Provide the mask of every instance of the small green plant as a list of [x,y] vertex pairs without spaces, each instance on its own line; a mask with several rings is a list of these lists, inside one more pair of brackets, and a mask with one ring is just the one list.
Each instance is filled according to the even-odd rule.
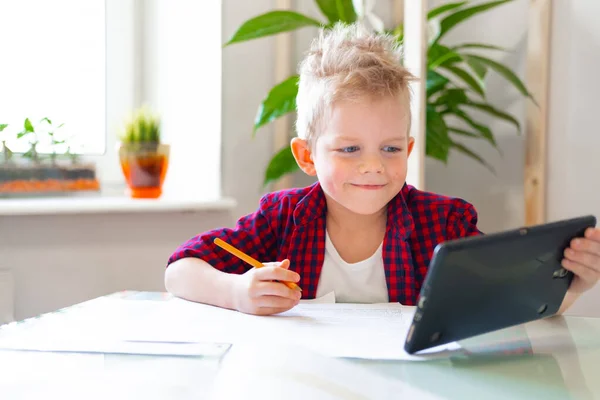
[[[7,139],[5,138],[3,133],[2,142],[3,163],[9,163],[12,157],[13,153],[6,143]],[[4,131],[9,125],[7,124],[0,124],[0,133]]]
[[129,119],[125,123],[124,128],[120,136],[120,139],[123,145],[144,144],[151,145],[155,144],[158,145],[161,140],[161,134],[160,117],[155,113],[151,111],[149,107],[143,106],[133,112]]
[[26,118],[23,126],[23,130],[17,133],[17,139],[31,138],[29,142],[30,147],[22,156],[29,159],[35,163],[39,163],[42,158],[37,150],[37,146],[39,143],[38,133],[28,117]]
[[30,138],[29,143],[30,147],[22,156],[29,159],[35,163],[39,163],[42,159],[42,157],[38,151],[38,147],[42,133],[39,128],[41,124],[47,125],[46,131],[52,151],[49,155],[52,164],[55,165],[58,157],[63,154],[57,151],[59,146],[66,144],[66,140],[58,140],[55,132],[65,124],[54,126],[52,122],[48,117],[45,117],[40,120],[38,125],[34,126],[30,119],[26,118],[23,126],[23,130],[17,133],[17,139]]
[[70,159],[72,164],[74,165],[77,164],[80,158],[80,155],[77,153],[72,151],[72,146],[68,146],[66,152],[63,154]]
[[51,152],[50,157],[52,164],[56,164],[57,157],[61,154],[57,152],[58,148],[66,143],[66,140],[61,140],[57,139],[56,132],[59,129],[64,125],[64,123],[59,125],[55,127],[50,119],[46,117],[39,122],[44,122],[48,124],[48,130],[47,134],[50,139],[50,145],[52,149],[52,154]]
[[[55,165],[58,159],[63,156],[67,156],[72,158],[71,148],[67,139],[59,139],[57,132],[64,124],[55,126],[50,118],[46,117],[41,119],[36,126],[31,121],[29,117],[24,120],[22,130],[16,133],[16,140],[28,140],[29,148],[24,154],[16,153],[23,158],[28,159],[37,164],[38,164],[46,157],[40,153],[38,149],[41,143],[49,145],[52,151],[48,156],[52,164]],[[3,159],[4,163],[8,163],[13,158],[13,152],[8,146],[9,137],[2,137],[2,143]],[[4,131],[8,124],[0,124],[0,132]],[[65,148],[67,146],[67,151],[60,151]]]

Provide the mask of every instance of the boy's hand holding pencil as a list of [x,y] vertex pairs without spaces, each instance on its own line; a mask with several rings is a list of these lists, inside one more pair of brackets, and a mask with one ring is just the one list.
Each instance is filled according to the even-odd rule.
[[289,310],[298,304],[301,297],[301,290],[296,283],[301,278],[296,272],[288,270],[290,264],[288,259],[278,262],[261,263],[218,238],[214,242],[220,247],[250,264],[253,268],[239,277],[236,282],[233,292],[235,308],[241,312],[258,315],[268,315],[280,313]]

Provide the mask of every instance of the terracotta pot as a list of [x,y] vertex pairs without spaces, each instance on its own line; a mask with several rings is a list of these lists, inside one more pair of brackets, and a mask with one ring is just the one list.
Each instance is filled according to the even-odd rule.
[[133,143],[119,145],[119,154],[121,167],[127,183],[131,197],[136,198],[157,198],[161,196],[162,192],[162,188],[168,167],[169,162],[170,146],[166,144],[152,143]]

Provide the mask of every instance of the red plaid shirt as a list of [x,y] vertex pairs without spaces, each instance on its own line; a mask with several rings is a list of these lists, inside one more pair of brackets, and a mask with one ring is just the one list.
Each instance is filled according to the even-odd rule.
[[[261,198],[258,210],[239,219],[235,227],[212,230],[193,237],[178,247],[168,260],[168,264],[185,257],[196,257],[202,259],[223,272],[241,274],[249,270],[250,266],[212,243],[216,236],[262,262],[290,260],[290,269],[296,271],[301,277],[299,284],[303,291],[303,298],[310,299],[315,297],[325,253],[326,211],[326,199],[318,182],[308,187],[269,193]],[[463,200],[422,191],[405,184],[400,193],[389,202],[387,227],[382,250],[389,297],[390,302],[399,302],[405,305],[415,305],[435,246],[445,240],[481,234],[477,227],[477,214],[473,206]]]

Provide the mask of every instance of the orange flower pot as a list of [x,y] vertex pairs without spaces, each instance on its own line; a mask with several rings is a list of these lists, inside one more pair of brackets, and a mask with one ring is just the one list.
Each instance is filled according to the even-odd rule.
[[134,198],[157,198],[161,196],[162,192],[162,188],[169,164],[170,146],[165,144],[149,143],[132,143],[119,145],[119,155],[121,167],[128,187],[130,196]]

